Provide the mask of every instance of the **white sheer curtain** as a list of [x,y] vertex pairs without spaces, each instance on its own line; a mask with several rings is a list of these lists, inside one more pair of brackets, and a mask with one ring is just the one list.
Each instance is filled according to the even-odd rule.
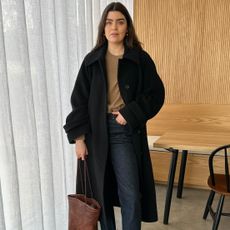
[[[76,161],[72,146],[69,145],[62,127],[65,122],[65,118],[70,110],[70,96],[79,66],[85,54],[93,47],[97,31],[98,20],[104,7],[111,1],[96,0],[0,0],[0,230],[44,230],[67,229],[67,194],[75,192],[75,177]],[[133,0],[120,1],[127,6],[132,16],[133,6]]]

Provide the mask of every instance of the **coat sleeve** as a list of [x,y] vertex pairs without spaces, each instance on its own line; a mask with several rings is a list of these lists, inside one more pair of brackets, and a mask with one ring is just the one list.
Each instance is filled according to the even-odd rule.
[[153,117],[158,113],[162,106],[164,102],[165,94],[164,86],[162,81],[157,73],[155,65],[152,59],[147,53],[143,51],[141,55],[140,61],[142,78],[142,88],[134,100],[129,103],[123,108],[120,111],[120,112],[126,120],[129,125],[133,128],[138,128],[146,124],[147,120]]
[[83,62],[79,71],[71,97],[72,112],[68,115],[66,119],[66,123],[64,126],[64,128],[67,134],[68,139],[70,143],[75,143],[75,139],[89,132],[90,128],[89,122],[88,107],[88,101],[90,88],[90,84],[87,73],[85,65],[83,60]]

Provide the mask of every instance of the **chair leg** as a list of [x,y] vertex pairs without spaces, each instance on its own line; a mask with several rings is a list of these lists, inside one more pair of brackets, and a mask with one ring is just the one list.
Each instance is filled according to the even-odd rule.
[[206,204],[205,210],[203,215],[203,219],[206,219],[209,212],[209,207],[211,207],[215,194],[215,192],[211,190],[209,196],[209,197]]
[[225,195],[221,195],[220,199],[219,200],[218,207],[217,205],[217,210],[215,215],[215,219],[213,225],[212,230],[217,230],[218,228],[218,227],[220,220],[223,207],[223,206]]

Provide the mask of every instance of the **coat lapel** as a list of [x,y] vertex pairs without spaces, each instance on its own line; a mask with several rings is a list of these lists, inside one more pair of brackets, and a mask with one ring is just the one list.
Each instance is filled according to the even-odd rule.
[[[91,51],[87,56],[85,60],[86,66],[88,66],[96,62],[97,61],[101,61],[99,62],[104,63],[105,56],[107,49],[107,43],[100,48],[96,50]],[[131,49],[125,46],[125,50],[123,58],[126,59],[130,60],[138,64],[140,63],[140,59],[139,54],[140,51],[137,49]],[[104,71],[105,70],[104,67],[106,66],[103,66]]]

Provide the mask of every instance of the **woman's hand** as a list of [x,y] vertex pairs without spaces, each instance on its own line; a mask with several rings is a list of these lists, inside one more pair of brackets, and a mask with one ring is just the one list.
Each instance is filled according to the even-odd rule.
[[112,112],[112,114],[116,116],[116,120],[118,124],[122,125],[126,125],[127,123],[127,122],[124,118],[120,113],[121,112],[116,111],[118,112]]
[[78,159],[85,160],[85,159],[88,154],[87,146],[86,145],[84,140],[76,140],[75,145],[75,151]]

